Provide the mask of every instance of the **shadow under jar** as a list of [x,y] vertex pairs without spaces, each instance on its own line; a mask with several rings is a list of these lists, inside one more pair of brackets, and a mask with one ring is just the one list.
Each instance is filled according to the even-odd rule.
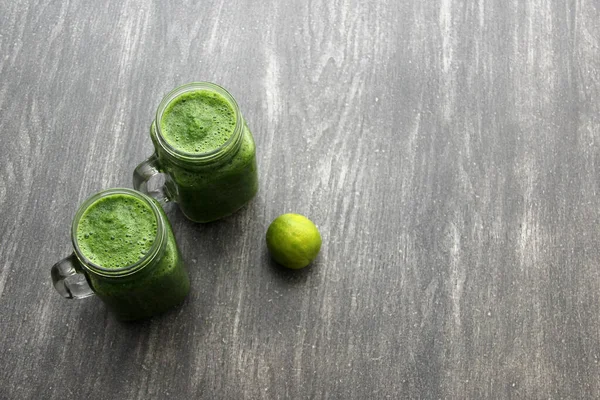
[[119,320],[128,321],[146,318],[162,313],[183,302],[190,289],[190,281],[168,220],[158,202],[141,193],[129,189],[118,188],[101,191],[87,199],[78,210],[72,223],[71,236],[74,250],[72,254],[52,267],[51,276],[55,288],[63,297],[71,299],[85,298],[94,294],[103,301]]
[[258,189],[258,182],[254,139],[234,98],[223,87],[207,82],[195,82],[176,88],[165,96],[158,107],[155,119],[151,125],[150,134],[155,150],[154,154],[135,169],[133,176],[133,185],[135,189],[149,194],[148,180],[159,173],[164,173],[165,183],[153,196],[177,203],[186,217],[195,222],[206,223],[226,217],[241,208],[254,197]]

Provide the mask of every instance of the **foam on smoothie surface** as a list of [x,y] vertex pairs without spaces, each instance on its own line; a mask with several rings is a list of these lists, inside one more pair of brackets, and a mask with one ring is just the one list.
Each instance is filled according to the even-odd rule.
[[133,196],[124,194],[113,194],[108,196],[101,198],[88,207],[80,219],[77,229],[77,243],[83,255],[95,264],[105,268],[121,268],[133,264],[143,258],[153,244],[157,231],[157,222],[153,212],[149,205]]
[[172,146],[184,152],[198,154],[205,153],[219,148],[230,138],[234,131],[236,123],[236,114],[230,102],[219,93],[208,90],[198,90],[184,93],[170,102],[161,117],[160,126],[163,138]]

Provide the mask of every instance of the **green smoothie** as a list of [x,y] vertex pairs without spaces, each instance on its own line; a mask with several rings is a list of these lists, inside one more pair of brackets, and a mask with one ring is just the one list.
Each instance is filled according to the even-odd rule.
[[116,194],[100,199],[93,203],[84,213],[78,223],[77,236],[78,244],[82,254],[90,261],[96,265],[111,269],[122,268],[137,262],[146,254],[151,247],[157,234],[157,221],[150,206],[141,200],[129,195],[121,194]]
[[121,193],[114,193],[100,198],[87,207],[79,219],[76,230],[76,244],[82,256],[93,265],[86,266],[84,272],[92,289],[121,320],[135,320],[158,314],[182,302],[189,290],[190,283],[169,224],[160,206],[152,207],[147,200],[133,195]]
[[213,90],[204,89],[187,91],[174,98],[166,107],[159,122],[161,138],[177,152],[182,153],[188,156],[185,160],[174,160],[157,141],[155,129],[151,129],[151,136],[158,154],[162,170],[170,176],[176,199],[183,213],[190,219],[197,222],[210,222],[231,214],[247,203],[257,193],[258,187],[254,139],[243,119],[238,117],[239,110],[227,98]]
[[232,105],[219,93],[207,90],[201,90],[183,93],[167,106],[160,121],[162,136],[171,146],[186,153],[199,154],[207,153],[219,148],[227,142],[234,132],[236,123],[236,116]]

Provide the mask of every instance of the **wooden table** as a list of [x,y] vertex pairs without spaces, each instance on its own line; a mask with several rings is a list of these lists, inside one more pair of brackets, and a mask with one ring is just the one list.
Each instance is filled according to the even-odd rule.
[[[600,23],[600,4],[597,0],[451,1],[177,1],[94,1],[4,0],[0,5],[0,399],[362,399],[600,398]],[[136,325],[117,322],[98,299],[66,301],[53,290],[48,268],[71,251],[69,228],[76,208],[90,194],[109,187],[130,187],[133,168],[153,151],[147,131],[162,95],[179,84],[200,80],[216,82],[233,92],[257,141],[260,191],[251,204],[230,218],[206,225],[189,223],[176,208],[168,213],[192,279],[193,289],[182,308]],[[316,264],[296,273],[278,268],[268,257],[264,236],[270,222],[285,211],[306,214],[319,225],[325,243]]]

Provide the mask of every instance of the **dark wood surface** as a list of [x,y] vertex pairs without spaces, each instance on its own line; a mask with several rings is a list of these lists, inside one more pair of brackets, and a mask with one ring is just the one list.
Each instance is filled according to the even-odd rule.
[[[600,398],[600,158],[600,3],[595,0],[452,1],[391,0],[231,1],[95,1],[1,0],[0,17],[0,399],[361,399]],[[169,314],[136,324],[117,323],[97,298],[68,302],[53,291],[48,268],[71,251],[68,229],[77,206],[92,193],[110,187],[130,187],[132,169],[152,152],[148,129],[161,96],[179,84],[197,80],[214,81],[232,91],[257,141],[261,191],[249,206],[226,220],[206,225],[189,223],[176,208],[168,212],[191,275],[193,289],[184,305]],[[291,272],[277,268],[267,255],[264,236],[270,222],[285,211],[305,214],[320,227],[325,243],[316,264],[307,270]]]

